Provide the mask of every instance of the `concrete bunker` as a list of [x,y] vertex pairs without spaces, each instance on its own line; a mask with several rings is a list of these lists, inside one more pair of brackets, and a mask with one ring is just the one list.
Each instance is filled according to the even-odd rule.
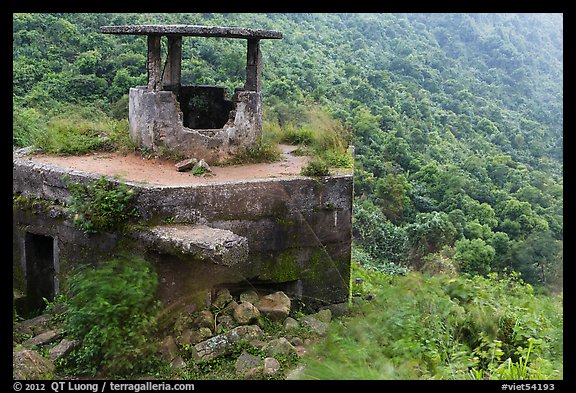
[[[211,163],[223,161],[258,145],[262,135],[262,55],[260,49],[260,39],[282,39],[281,32],[233,27],[216,27],[189,25],[141,25],[137,26],[102,26],[101,32],[109,34],[147,35],[148,55],[147,59],[148,85],[129,89],[129,120],[131,137],[138,146],[155,151],[164,148]],[[236,88],[233,96],[229,98],[225,87],[201,85],[193,86],[182,85],[182,38],[186,37],[210,37],[243,39],[247,40],[246,80],[244,86]],[[167,58],[162,63],[161,42],[162,36],[167,38]]]
[[[13,153],[13,251],[14,288],[22,290],[23,298],[37,305],[44,298],[51,300],[59,291],[59,282],[65,288],[67,276],[79,265],[98,263],[121,253],[142,256],[152,264],[159,277],[158,299],[169,309],[184,303],[202,305],[207,294],[225,286],[233,292],[252,287],[264,291],[280,290],[314,308],[347,301],[349,296],[353,179],[351,171],[318,178],[285,173],[285,167],[278,173],[250,178],[244,172],[235,179],[190,179],[183,183],[147,181],[154,177],[146,169],[146,161],[138,157],[138,164],[149,177],[145,180],[123,179],[107,174],[109,183],[122,183],[131,189],[139,222],[126,233],[113,230],[87,235],[80,230],[66,211],[66,203],[71,199],[70,183],[88,185],[98,180],[102,174],[94,170],[73,169],[74,156],[59,164],[49,163],[31,149],[25,148]],[[103,32],[114,34],[139,34],[148,36],[148,85],[130,89],[130,134],[139,146],[155,150],[162,147],[209,161],[221,161],[258,143],[262,132],[261,59],[258,41],[264,38],[282,38],[281,33],[259,30],[182,25],[101,27]],[[183,86],[180,82],[181,43],[184,35],[207,37],[242,38],[247,40],[246,84],[228,100],[225,88],[211,86]],[[168,57],[162,73],[159,46],[162,35],[168,39]],[[111,166],[120,171],[124,169],[121,162],[109,156]],[[99,163],[106,158],[95,158]]]

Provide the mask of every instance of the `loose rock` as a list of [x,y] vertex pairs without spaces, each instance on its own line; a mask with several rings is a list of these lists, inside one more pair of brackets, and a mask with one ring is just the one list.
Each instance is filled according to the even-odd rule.
[[324,309],[322,310],[321,310],[316,314],[316,318],[320,321],[322,322],[329,323],[330,322],[332,317],[332,313],[330,309]]
[[260,312],[251,302],[245,301],[235,307],[233,313],[233,317],[239,324],[244,325],[248,324],[256,320],[260,316]]
[[224,289],[219,290],[214,301],[213,300],[212,306],[213,306],[219,309],[223,309],[227,304],[233,300],[233,299],[228,289],[224,288]]
[[198,313],[198,316],[194,319],[193,324],[194,327],[199,328],[204,327],[208,328],[213,331],[214,329],[214,315],[211,311],[207,310],[203,310]]
[[23,334],[38,335],[45,332],[49,330],[50,320],[51,317],[47,314],[42,314],[37,317],[20,322],[14,326],[13,330]]
[[179,162],[175,164],[177,171],[182,172],[190,170],[199,162],[196,158],[190,158]]
[[262,330],[257,325],[247,325],[243,326],[239,326],[226,333],[218,335],[207,340],[199,343],[194,346],[195,353],[194,354],[195,359],[205,361],[210,360],[222,355],[230,353],[234,344],[242,340],[247,340],[247,341],[260,338],[263,334]]
[[178,350],[176,342],[172,336],[165,337],[160,346],[159,351],[161,355],[166,361],[170,362],[175,359],[178,355]]
[[43,357],[37,352],[33,350],[22,350],[24,351],[13,352],[13,380],[27,380],[46,379],[50,379],[53,377],[55,370],[55,365],[49,360]]
[[217,330],[221,332],[221,329],[228,330],[232,329],[238,325],[233,317],[229,315],[222,315],[217,317],[217,323],[218,321]]
[[241,355],[239,356],[234,365],[235,369],[238,373],[244,373],[252,369],[252,368],[259,367],[261,363],[261,358],[250,354],[246,351],[242,351]]
[[279,361],[272,357],[268,357],[264,359],[264,361],[263,374],[267,376],[273,376],[277,374],[280,369],[280,365]]
[[349,310],[349,307],[348,302],[341,302],[343,303],[338,303],[330,305],[329,304],[326,308],[331,310],[333,318],[334,317],[339,317],[343,316],[347,314]]
[[272,356],[280,354],[285,355],[289,355],[296,352],[294,347],[285,337],[281,337],[270,341],[262,348],[267,355]]
[[52,342],[58,339],[63,336],[63,332],[59,331],[49,330],[25,341],[23,344],[24,346],[29,347],[37,345],[44,345]]
[[79,345],[79,340],[63,339],[61,342],[49,350],[49,359],[54,362],[63,358],[71,352],[75,348]]
[[308,327],[313,333],[318,335],[323,336],[326,334],[328,327],[328,323],[323,322],[318,320],[318,319],[311,315],[309,315],[301,319],[302,324]]
[[257,303],[259,299],[259,296],[257,292],[253,290],[249,290],[240,294],[239,299],[242,302],[249,302],[253,304]]
[[187,367],[186,363],[181,356],[177,356],[171,363],[171,367],[174,369],[182,369]]
[[287,330],[294,330],[299,328],[300,326],[298,322],[298,321],[291,317],[287,317],[284,322],[284,329]]
[[192,171],[204,170],[203,171],[203,175],[207,175],[205,174],[211,175],[211,171],[210,167],[204,159],[201,159],[193,166]]
[[278,291],[269,295],[263,296],[255,305],[260,312],[268,316],[271,320],[276,321],[283,321],[289,314],[291,307],[291,302],[289,297],[282,291]]
[[202,327],[198,329],[188,329],[183,332],[177,339],[178,343],[182,345],[193,345],[212,337],[213,331],[206,327]]

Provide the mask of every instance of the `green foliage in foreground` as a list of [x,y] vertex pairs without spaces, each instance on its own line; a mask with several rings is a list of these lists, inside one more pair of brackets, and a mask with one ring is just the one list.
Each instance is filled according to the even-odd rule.
[[101,263],[96,269],[85,268],[70,278],[68,282],[69,296],[65,326],[67,332],[75,338],[80,340],[80,347],[73,352],[65,367],[75,375],[81,374],[96,375],[97,371],[109,376],[120,375],[124,377],[141,373],[154,362],[152,343],[155,337],[157,302],[154,297],[157,284],[157,276],[145,260],[135,257],[122,257]]
[[516,274],[501,276],[496,275],[452,278],[444,276],[426,277],[419,273],[410,273],[405,276],[392,276],[371,270],[363,270],[356,265],[354,276],[363,280],[353,280],[354,291],[362,294],[373,293],[373,300],[354,305],[353,314],[332,324],[327,339],[311,349],[302,378],[307,379],[559,379],[563,378],[562,296],[554,297],[535,295],[531,286],[520,280]]

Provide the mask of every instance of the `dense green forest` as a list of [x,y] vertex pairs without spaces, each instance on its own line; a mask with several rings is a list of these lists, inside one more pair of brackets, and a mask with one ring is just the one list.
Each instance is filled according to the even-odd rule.
[[[395,277],[413,271],[481,278],[520,273],[521,282],[548,297],[563,291],[563,14],[144,14],[13,14],[13,147],[34,145],[73,122],[113,129],[126,128],[128,88],[146,84],[146,41],[143,37],[103,35],[98,28],[103,25],[167,23],[250,27],[282,31],[284,39],[262,42],[265,134],[268,129],[287,128],[305,130],[322,118],[339,124],[355,148],[355,183],[353,260],[364,270]],[[232,89],[245,83],[245,57],[244,40],[200,39],[186,38],[183,47],[182,78],[184,84],[218,84]]]

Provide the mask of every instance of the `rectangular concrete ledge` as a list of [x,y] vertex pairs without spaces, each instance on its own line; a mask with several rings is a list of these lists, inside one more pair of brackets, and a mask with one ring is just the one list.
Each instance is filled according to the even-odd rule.
[[233,27],[206,26],[192,25],[119,25],[117,26],[100,26],[100,32],[107,34],[144,35],[174,35],[185,36],[208,37],[232,38],[255,39],[282,39],[282,33],[277,31],[245,28]]
[[167,225],[154,227],[149,230],[135,233],[133,236],[142,241],[148,246],[158,251],[170,254],[179,253],[186,255],[191,255],[200,260],[209,260],[215,264],[228,266],[246,261],[248,254],[248,242],[245,237],[239,236],[228,230],[218,229],[203,225]]

